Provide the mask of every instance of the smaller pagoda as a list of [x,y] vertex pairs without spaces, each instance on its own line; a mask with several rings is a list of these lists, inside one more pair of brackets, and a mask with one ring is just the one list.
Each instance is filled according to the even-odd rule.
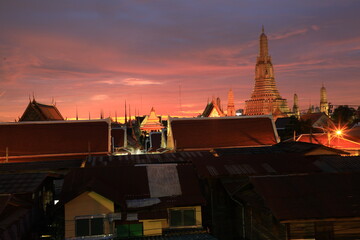
[[147,115],[141,123],[140,126],[140,130],[147,133],[154,132],[158,132],[165,128],[161,122],[161,118],[157,116],[153,107],[152,108],[149,115]]

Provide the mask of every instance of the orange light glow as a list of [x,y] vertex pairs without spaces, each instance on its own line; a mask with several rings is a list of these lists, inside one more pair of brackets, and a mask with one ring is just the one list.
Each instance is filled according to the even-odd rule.
[[342,135],[342,130],[337,130],[336,133],[336,135],[339,135],[337,136]]

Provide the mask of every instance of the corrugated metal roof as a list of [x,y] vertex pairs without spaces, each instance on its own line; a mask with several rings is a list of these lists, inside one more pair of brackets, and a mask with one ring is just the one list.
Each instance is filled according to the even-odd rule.
[[[159,181],[163,178],[158,174],[148,176],[147,166],[132,166],[110,167],[103,167],[75,169],[68,174],[65,178],[62,195],[62,200],[66,202],[74,198],[85,191],[94,191],[103,196],[121,205],[126,209],[126,200],[145,199],[153,198],[152,193],[158,194],[161,202],[155,206],[179,206],[204,203],[204,199],[200,191],[198,180],[192,165],[184,164],[176,165],[179,184],[181,191],[172,192],[169,185],[165,188],[159,186]],[[155,184],[150,184],[154,188],[150,190],[149,185],[149,180],[154,180]],[[165,178],[169,180],[174,178]],[[168,185],[174,182],[170,181]],[[180,195],[173,195],[178,193]]]
[[196,152],[179,152],[175,153],[153,154],[127,155],[119,156],[94,156],[89,159],[86,163],[86,167],[107,166],[118,166],[140,164],[146,164],[169,163],[190,163],[194,159],[205,159],[203,160],[214,158],[213,154],[209,152],[205,151],[198,151]]
[[181,188],[179,179],[177,171],[177,166],[173,164],[169,165],[160,164],[162,165],[150,165],[146,166],[147,171],[149,188],[150,192],[150,198],[156,198],[168,196],[172,196],[181,195]]
[[313,158],[307,158],[301,154],[293,153],[283,153],[281,154],[246,154],[224,155],[217,158],[200,159],[194,158],[193,162],[198,172],[201,177],[211,177],[234,176],[268,175],[277,174],[287,174],[313,172],[320,172],[321,170],[313,164],[314,160]]
[[82,162],[87,158],[85,157],[77,159],[75,159],[57,160],[59,158],[50,158],[45,161],[41,159],[43,161],[38,161],[38,159],[32,159],[28,162],[6,163],[1,163],[0,168],[0,173],[24,172],[40,172],[67,169],[80,167]]
[[319,158],[313,163],[325,172],[359,172],[360,170],[360,156],[349,156],[345,157],[341,156],[323,156]]
[[20,174],[0,174],[0,194],[7,193],[14,194],[27,193],[31,193],[33,192],[40,186],[47,176],[47,174],[45,173],[24,173]]
[[215,149],[216,153],[220,155],[224,155],[247,154],[268,154],[291,153],[300,153],[305,154],[312,151],[319,149],[328,150],[329,152],[333,152],[334,155],[342,154],[346,153],[343,151],[318,144],[314,143],[302,142],[281,142],[272,146],[255,147],[233,148],[219,149]]
[[335,173],[333,174],[311,174],[287,176],[250,177],[249,180],[253,185],[255,190],[264,200],[266,204],[277,218],[282,221],[291,220],[317,219],[332,218],[343,218],[360,217],[360,173]]

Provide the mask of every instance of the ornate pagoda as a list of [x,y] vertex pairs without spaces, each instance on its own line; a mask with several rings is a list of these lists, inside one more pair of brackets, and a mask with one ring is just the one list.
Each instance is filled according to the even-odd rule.
[[279,93],[277,89],[274,75],[274,71],[272,63],[271,57],[268,53],[268,41],[267,37],[264,32],[264,26],[262,32],[260,36],[260,40],[259,55],[257,58],[255,70],[255,84],[253,92],[250,100],[245,101],[245,115],[267,115],[272,114],[276,116],[283,116],[290,112],[287,104],[287,100],[282,98]]
[[154,108],[152,108],[149,115],[147,115],[141,123],[140,126],[140,130],[147,133],[153,132],[157,132],[161,131],[164,127],[162,123],[161,124],[161,120],[156,114]]

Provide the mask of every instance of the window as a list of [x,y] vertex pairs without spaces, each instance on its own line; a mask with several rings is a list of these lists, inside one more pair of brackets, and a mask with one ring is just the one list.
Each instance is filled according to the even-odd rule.
[[136,224],[126,224],[118,225],[116,226],[117,236],[119,238],[126,238],[130,237],[143,236],[143,227],[142,223],[138,223]]
[[78,237],[83,236],[100,235],[104,234],[104,218],[100,217],[96,217],[98,218],[84,218],[76,219],[76,236]]
[[174,210],[170,210],[170,226],[173,227],[189,226],[193,226],[196,225],[195,209],[178,209]]

